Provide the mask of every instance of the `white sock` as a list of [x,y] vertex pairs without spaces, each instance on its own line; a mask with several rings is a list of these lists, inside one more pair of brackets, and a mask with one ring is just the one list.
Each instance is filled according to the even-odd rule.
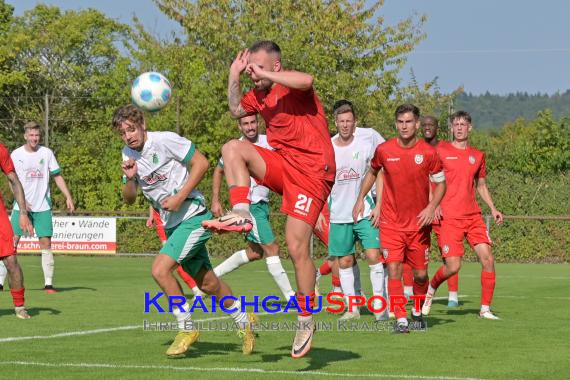
[[481,305],[481,310],[480,308],[481,313],[488,312],[490,311],[490,306],[488,305]]
[[361,295],[362,293],[362,289],[360,277],[360,270],[358,264],[355,259],[355,263],[353,267],[352,267],[354,275],[354,285],[355,295]]
[[250,212],[250,204],[248,203],[239,203],[235,205],[234,205],[232,209],[233,210],[238,210]]
[[341,287],[333,287],[333,292],[342,293],[343,291]]
[[448,300],[452,301],[456,301],[457,303],[458,299],[458,292],[454,292],[450,291],[448,296]]
[[240,266],[249,262],[245,249],[240,251],[236,252],[230,256],[230,257],[214,268],[214,272],[217,277],[221,277],[230,272],[236,269]]
[[388,271],[388,267],[384,268],[384,285],[382,297],[386,300],[386,302],[388,313],[390,310],[390,302],[388,294],[388,278],[389,280]]
[[413,295],[413,286],[404,286],[404,294],[411,295]]
[[279,256],[272,256],[270,257],[266,257],[266,262],[268,270],[273,277],[274,280],[280,289],[284,296],[287,301],[291,295],[296,295],[292,288],[286,272],[283,267]]
[[355,284],[354,271],[352,267],[344,269],[340,267],[339,271],[340,279],[342,288],[344,292],[345,297],[350,296],[355,296]]
[[383,296],[384,290],[384,271],[383,264],[379,263],[373,265],[369,265],[370,271],[370,280],[372,285],[373,295]]
[[45,285],[53,285],[54,267],[54,258],[51,249],[41,250],[42,266],[44,275]]
[[430,285],[432,284],[429,284],[427,292],[428,293],[432,295],[434,295],[437,289],[435,289]]
[[0,260],[0,285],[3,285],[5,281],[5,279],[7,275],[7,270],[3,261],[4,260]]
[[236,323],[241,324],[239,325],[244,324],[243,326],[248,323],[247,313],[241,311],[241,303],[239,300],[235,301],[233,305],[226,309],[232,309],[236,308],[235,312],[230,313],[230,315]]
[[191,331],[193,330],[191,313],[189,312],[190,306],[187,301],[181,308],[185,311],[183,312],[177,307],[173,307],[173,313],[177,321],[178,325],[179,331]]

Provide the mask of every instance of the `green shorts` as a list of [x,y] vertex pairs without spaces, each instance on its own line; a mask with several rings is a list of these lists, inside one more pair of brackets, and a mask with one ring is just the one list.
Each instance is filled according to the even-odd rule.
[[253,220],[253,228],[247,235],[247,240],[254,243],[263,244],[263,245],[273,243],[275,239],[269,220],[269,207],[267,202],[262,201],[250,205],[250,210]]
[[185,271],[192,276],[196,276],[199,271],[203,268],[210,270],[213,268],[210,262],[206,244],[212,235],[211,231],[204,229],[201,225],[201,221],[212,219],[212,214],[208,211],[203,214],[192,217],[184,221],[175,227],[165,230],[167,236],[167,240],[159,252],[168,255],[182,266]]
[[355,253],[355,242],[359,239],[364,249],[380,249],[379,234],[379,230],[373,227],[368,219],[363,219],[356,223],[330,223],[329,240],[329,254],[332,256],[346,256]]
[[[35,233],[38,238],[47,237],[52,237],[53,233],[52,214],[52,210],[45,210],[47,211],[35,212],[28,212],[29,219],[33,226]],[[16,236],[22,236],[24,232],[20,229],[19,222],[19,218],[20,214],[19,210],[13,210],[11,216],[11,221],[12,227]]]

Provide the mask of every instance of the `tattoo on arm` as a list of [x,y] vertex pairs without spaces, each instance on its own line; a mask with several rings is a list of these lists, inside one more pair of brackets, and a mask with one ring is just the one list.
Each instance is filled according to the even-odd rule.
[[239,80],[230,79],[228,85],[228,100],[230,111],[233,117],[237,118],[241,118],[247,114],[241,105],[241,100],[242,94],[241,92]]

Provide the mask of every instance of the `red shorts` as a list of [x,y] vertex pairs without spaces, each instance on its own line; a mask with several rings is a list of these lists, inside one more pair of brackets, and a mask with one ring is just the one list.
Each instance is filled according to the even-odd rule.
[[254,145],[255,148],[261,156],[266,165],[266,173],[264,179],[257,179],[258,183],[283,196],[282,201],[281,211],[290,216],[303,221],[314,227],[321,211],[331,191],[334,181],[328,181],[324,179],[311,178],[304,172],[288,163],[283,156],[276,152]]
[[14,235],[13,230],[4,205],[2,198],[0,196],[0,258],[7,257],[15,254],[16,252],[14,245]]
[[414,269],[427,269],[429,259],[430,239],[430,228],[424,228],[418,231],[402,231],[394,230],[381,226],[380,231],[381,248],[384,259],[387,264],[393,262],[408,263]]
[[442,219],[440,229],[439,227],[438,242],[442,256],[443,257],[460,256],[464,256],[464,247],[463,242],[465,237],[472,248],[479,244],[484,244],[493,245],[485,224],[481,216],[479,215],[469,219]]

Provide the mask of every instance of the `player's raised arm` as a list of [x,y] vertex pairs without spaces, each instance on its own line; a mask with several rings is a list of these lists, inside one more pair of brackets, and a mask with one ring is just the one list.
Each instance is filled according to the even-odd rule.
[[220,164],[215,167],[213,175],[212,184],[212,193],[211,210],[214,216],[219,217],[223,214],[223,208],[220,201],[220,192],[221,186],[224,170]]
[[241,104],[242,93],[240,86],[240,74],[246,69],[249,55],[248,49],[246,49],[238,53],[230,68],[228,83],[228,101],[230,113],[232,117],[237,118],[244,117],[247,113],[243,108]]
[[269,71],[262,69],[257,64],[249,64],[246,70],[253,78],[265,79],[275,83],[277,83],[290,88],[305,91],[310,90],[313,85],[313,77],[309,74],[297,71]]
[[123,199],[126,204],[132,204],[135,202],[137,194],[137,183],[136,181],[137,165],[136,161],[129,159],[122,162],[121,166],[124,174],[123,179],[124,184],[122,193],[123,195]]

